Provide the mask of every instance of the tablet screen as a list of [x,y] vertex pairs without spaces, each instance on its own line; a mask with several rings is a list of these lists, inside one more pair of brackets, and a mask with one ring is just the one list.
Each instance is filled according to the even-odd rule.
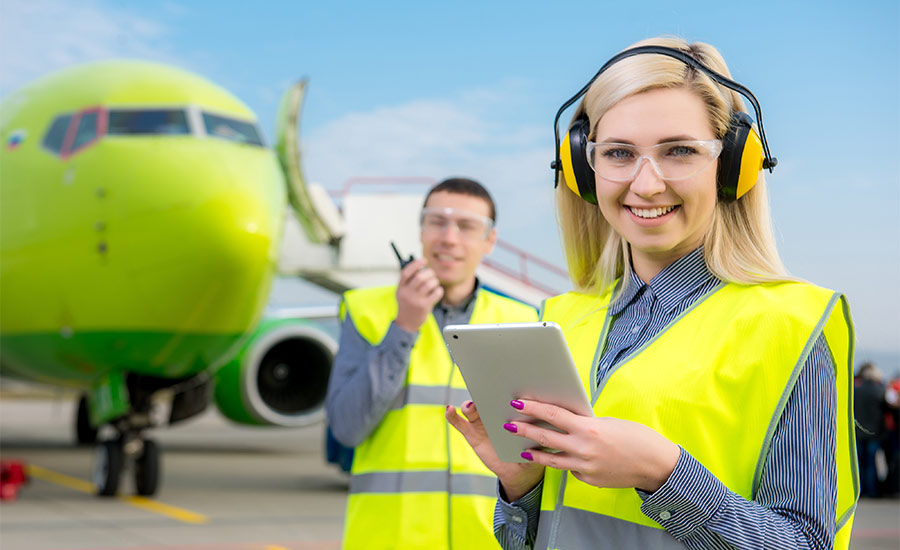
[[592,409],[560,327],[552,322],[529,323],[448,325],[443,331],[451,356],[459,369],[486,428],[489,437],[500,459],[509,462],[525,462],[520,455],[522,451],[539,446],[531,440],[513,435],[503,429],[503,424],[512,421],[534,422],[533,418],[526,416],[512,408],[509,403],[515,399],[535,400],[560,406],[578,414],[593,416]]

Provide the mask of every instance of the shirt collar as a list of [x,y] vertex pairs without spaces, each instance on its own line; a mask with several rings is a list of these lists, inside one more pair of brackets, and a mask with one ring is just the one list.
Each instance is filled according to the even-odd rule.
[[435,305],[435,309],[440,308],[445,314],[450,312],[465,313],[470,313],[474,305],[475,299],[476,296],[481,287],[480,281],[476,276],[474,289],[470,295],[464,299],[462,303],[458,306],[453,306],[447,305],[440,301]]
[[665,268],[650,281],[649,285],[659,299],[660,305],[667,311],[674,309],[681,302],[696,291],[714,277],[707,267],[704,258],[703,247],[701,246]]
[[701,246],[661,270],[650,282],[645,284],[632,270],[629,275],[629,284],[626,290],[615,303],[610,306],[610,312],[614,315],[618,314],[642,292],[645,287],[657,298],[661,307],[667,311],[671,310],[715,276],[709,270],[706,265],[703,254],[703,247]]
[[636,274],[634,271],[630,271],[628,277],[628,283],[623,293],[610,305],[609,310],[610,314],[617,315],[629,305],[643,289],[646,285]]

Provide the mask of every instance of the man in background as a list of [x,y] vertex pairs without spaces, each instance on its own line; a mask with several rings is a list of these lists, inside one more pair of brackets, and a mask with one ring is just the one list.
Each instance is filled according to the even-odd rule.
[[355,448],[343,541],[344,549],[405,548],[453,549],[498,548],[492,528],[496,480],[463,439],[444,419],[445,408],[469,399],[462,379],[448,353],[440,331],[448,324],[523,322],[538,320],[534,308],[484,289],[474,274],[483,257],[492,250],[497,236],[495,204],[487,191],[473,179],[455,178],[440,182],[427,193],[420,219],[420,237],[424,257],[404,265],[396,286],[352,290],[345,293],[341,306],[342,332],[325,402],[331,430],[341,444]]

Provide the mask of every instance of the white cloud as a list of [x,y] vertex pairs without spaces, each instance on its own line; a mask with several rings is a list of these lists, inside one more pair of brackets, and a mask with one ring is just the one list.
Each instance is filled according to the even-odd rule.
[[133,57],[168,62],[177,61],[177,57],[168,50],[165,40],[167,33],[166,27],[157,21],[137,16],[109,6],[101,6],[92,2],[68,2],[61,0],[5,0],[0,6],[0,95],[4,95],[34,79],[54,70],[77,63],[116,57]]
[[552,206],[552,175],[549,164],[552,159],[552,135],[549,128],[540,128],[526,123],[514,124],[515,117],[509,117],[509,90],[515,85],[501,85],[497,89],[469,91],[452,98],[417,100],[403,104],[347,114],[311,132],[303,142],[304,161],[307,177],[330,188],[338,188],[350,177],[398,177],[421,176],[438,180],[451,175],[468,176],[481,181],[496,198],[502,238],[522,247],[539,240],[539,254],[546,257],[556,254],[557,243]]
[[473,147],[485,141],[486,125],[471,113],[460,110],[448,102],[422,100],[395,107],[382,107],[368,113],[350,113],[325,126],[313,136],[309,146],[310,156],[320,163],[324,161],[329,168],[349,175],[395,174],[413,172],[433,173],[437,168],[470,155]]
[[540,127],[524,122],[521,114],[536,112],[535,106],[529,101],[529,84],[519,81],[505,81],[492,88],[469,89],[451,98],[420,99],[397,105],[379,107],[369,111],[349,113],[313,130],[304,141],[309,173],[329,186],[336,186],[350,176],[426,175],[440,178],[447,174],[468,173],[474,177],[479,173],[500,178],[486,183],[491,186],[514,182],[518,185],[522,182],[522,170],[528,171],[525,181],[537,179],[536,164],[528,161],[528,154],[547,157],[540,174],[546,177],[552,150],[551,128]]

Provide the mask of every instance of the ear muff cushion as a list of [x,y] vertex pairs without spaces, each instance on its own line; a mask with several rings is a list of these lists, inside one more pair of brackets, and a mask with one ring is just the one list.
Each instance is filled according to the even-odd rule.
[[737,184],[735,198],[738,199],[742,196],[754,186],[760,176],[760,172],[763,168],[764,152],[761,140],[755,130],[751,127],[744,144]]
[[752,123],[748,115],[742,112],[734,112],[732,116],[728,130],[723,140],[723,149],[720,155],[717,177],[719,196],[726,200],[733,200],[737,198],[737,190],[745,142],[752,128]]
[[565,181],[567,186],[580,197],[590,203],[597,204],[594,177],[594,173],[587,161],[586,150],[588,140],[589,120],[583,116],[573,122],[560,147],[560,156]]
[[755,184],[759,177],[759,172],[762,168],[764,157],[764,153],[761,139],[752,126],[753,122],[749,115],[743,112],[736,112],[732,114],[730,126],[723,141],[723,150],[720,156],[717,180],[720,197],[726,200],[736,200],[745,194]]
[[567,187],[576,195],[581,196],[580,193],[574,172],[572,161],[572,157],[569,134],[567,132],[561,144],[559,153],[562,169],[563,178]]

